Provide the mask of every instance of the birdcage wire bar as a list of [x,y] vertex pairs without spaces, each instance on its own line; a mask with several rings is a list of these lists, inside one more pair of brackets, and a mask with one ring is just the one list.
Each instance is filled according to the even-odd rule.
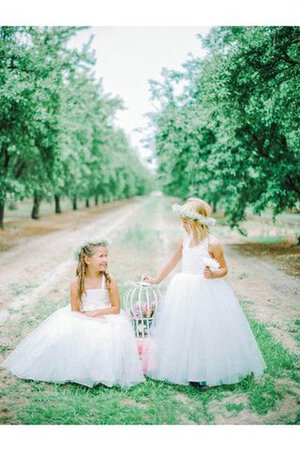
[[130,289],[125,293],[124,302],[125,309],[127,312],[131,321],[136,338],[147,338],[150,334],[150,330],[156,315],[159,303],[162,297],[159,288],[149,284],[140,282],[134,287]]

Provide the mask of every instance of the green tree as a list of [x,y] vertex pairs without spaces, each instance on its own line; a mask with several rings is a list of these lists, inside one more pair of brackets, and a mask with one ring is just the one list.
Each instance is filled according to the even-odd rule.
[[[299,126],[300,96],[297,88],[300,74],[300,27],[219,27],[212,30],[205,39],[201,39],[208,53],[202,60],[191,58],[186,61],[181,72],[163,71],[164,83],[152,83],[153,98],[160,103],[159,111],[152,115],[154,126],[156,147],[160,165],[159,170],[161,174],[168,174],[164,184],[167,192],[184,198],[190,194],[203,196],[215,206],[223,206],[229,225],[238,227],[245,216],[246,207],[251,206],[256,213],[262,212],[266,206],[272,207],[274,216],[285,209],[295,207],[299,199],[300,186],[299,155]],[[185,87],[180,95],[174,97],[174,83],[185,81]]]
[[129,144],[123,132],[114,126],[114,118],[116,111],[123,107],[122,100],[103,93],[102,80],[96,80],[93,71],[95,63],[95,58],[88,41],[80,51],[68,47],[69,39],[80,29],[76,27],[0,27],[0,162],[0,226],[3,226],[4,206],[7,199],[14,200],[32,196],[34,200],[32,218],[38,218],[40,201],[44,198],[48,200],[54,197],[56,212],[61,212],[60,203],[61,196],[70,197],[73,203],[73,209],[77,209],[77,199],[85,200],[87,207],[92,196],[98,204],[99,197],[106,201],[119,198],[124,198],[146,191],[150,186],[148,174]]

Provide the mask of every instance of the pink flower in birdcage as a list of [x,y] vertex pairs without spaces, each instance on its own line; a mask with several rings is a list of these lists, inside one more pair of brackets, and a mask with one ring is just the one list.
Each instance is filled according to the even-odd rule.
[[154,312],[153,306],[152,308],[151,305],[147,310],[147,315],[146,313],[147,317],[147,318],[151,318]]
[[149,284],[141,282],[126,291],[124,301],[124,306],[129,312],[134,331],[137,338],[148,338],[150,331],[160,300],[162,297],[158,287],[152,286]]
[[147,318],[147,319],[151,318],[154,314],[155,310],[155,303],[153,302],[148,306],[147,304],[143,304],[141,305],[137,302],[135,303],[134,303],[132,307],[131,314],[135,319],[140,319]]

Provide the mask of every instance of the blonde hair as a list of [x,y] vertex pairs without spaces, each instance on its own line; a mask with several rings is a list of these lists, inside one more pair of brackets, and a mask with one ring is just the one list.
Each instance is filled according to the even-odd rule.
[[[106,246],[93,243],[87,243],[79,250],[78,255],[78,262],[76,270],[76,275],[78,278],[78,292],[79,304],[78,306],[82,307],[82,296],[86,293],[84,279],[86,274],[87,266],[85,259],[86,256],[89,257],[93,256],[95,252],[95,249],[101,247],[106,248]],[[105,284],[107,289],[110,290],[111,281],[111,277],[107,272],[103,271],[102,273],[105,278]]]
[[[194,238],[197,243],[208,237],[210,233],[210,228],[206,225],[198,222],[200,221],[188,218],[184,218],[188,223]],[[211,216],[212,210],[208,203],[201,199],[191,197],[187,199],[184,205],[187,205],[197,213],[203,215],[201,216],[207,217]]]

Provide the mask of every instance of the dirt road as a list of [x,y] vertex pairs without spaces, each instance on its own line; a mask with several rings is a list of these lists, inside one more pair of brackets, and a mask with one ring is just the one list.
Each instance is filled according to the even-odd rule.
[[21,307],[28,303],[32,305],[51,290],[56,288],[63,281],[67,284],[74,274],[76,265],[73,254],[78,243],[90,236],[105,234],[113,237],[115,232],[122,226],[126,226],[126,222],[141,208],[144,208],[149,200],[144,199],[140,201],[131,201],[117,204],[115,208],[101,211],[97,218],[92,218],[91,222],[87,225],[73,223],[63,230],[32,238],[18,245],[7,251],[0,253],[0,264],[1,268],[0,279],[0,324],[5,322],[9,315],[19,311]]
[[[2,330],[0,344],[6,353],[42,319],[58,307],[68,302],[69,281],[74,275],[76,263],[72,255],[77,243],[91,235],[104,234],[112,238],[114,244],[110,250],[113,271],[118,280],[122,294],[128,285],[139,278],[145,271],[154,273],[171,254],[181,236],[181,231],[178,218],[171,213],[172,199],[159,197],[138,198],[113,204],[108,207],[93,208],[80,214],[85,217],[75,222],[69,213],[59,219],[59,228],[56,218],[47,217],[47,225],[50,230],[42,235],[21,236],[16,243],[0,253],[0,323]],[[240,237],[223,226],[217,225],[213,233],[221,239],[229,269],[227,279],[245,309],[258,321],[265,324],[277,341],[285,347],[295,353],[299,352],[293,325],[300,316],[299,299],[300,285],[299,278],[288,274],[284,265],[267,255],[255,253],[247,240]],[[252,413],[243,411],[237,416],[224,416],[224,408],[218,413],[219,404],[212,408],[215,412],[215,423],[266,423],[266,419]],[[280,422],[287,409],[290,414],[290,397],[282,405],[282,410],[278,410],[272,423]],[[162,287],[168,283],[168,278]]]

